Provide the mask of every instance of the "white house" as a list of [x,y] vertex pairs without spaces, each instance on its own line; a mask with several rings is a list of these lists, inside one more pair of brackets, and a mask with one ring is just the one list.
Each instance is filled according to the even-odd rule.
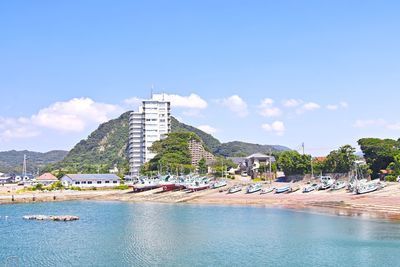
[[120,179],[117,175],[113,174],[65,174],[61,179],[62,184],[66,187],[75,186],[83,188],[98,187],[112,187],[120,185]]

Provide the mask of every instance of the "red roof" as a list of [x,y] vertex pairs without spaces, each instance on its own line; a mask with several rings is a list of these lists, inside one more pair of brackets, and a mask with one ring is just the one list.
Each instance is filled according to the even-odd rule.
[[49,173],[46,173],[42,174],[39,178],[38,176],[37,180],[42,180],[51,181],[58,180],[53,174]]
[[321,156],[319,157],[315,157],[315,160],[319,162],[323,162],[327,160],[327,157],[325,156]]

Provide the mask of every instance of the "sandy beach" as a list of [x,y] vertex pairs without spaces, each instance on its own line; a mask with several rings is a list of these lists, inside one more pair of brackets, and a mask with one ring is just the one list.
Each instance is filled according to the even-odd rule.
[[[262,195],[258,193],[250,194],[245,194],[244,191],[233,194],[227,194],[227,187],[220,190],[208,190],[192,193],[180,191],[163,192],[161,188],[143,192],[133,192],[132,189],[119,191],[115,190],[75,191],[66,190],[55,192],[33,192],[17,194],[7,193],[3,191],[0,195],[0,204],[39,202],[61,201],[76,200],[107,200],[135,202],[181,203],[200,204],[225,205],[252,205],[313,211],[333,214],[343,216],[359,216],[395,220],[400,220],[400,185],[397,183],[389,183],[386,187],[378,191],[363,195],[355,195],[348,193],[344,190],[336,191],[317,191],[305,194],[300,191],[288,194],[277,194],[271,193]],[[270,186],[282,186],[285,184],[279,183]]]

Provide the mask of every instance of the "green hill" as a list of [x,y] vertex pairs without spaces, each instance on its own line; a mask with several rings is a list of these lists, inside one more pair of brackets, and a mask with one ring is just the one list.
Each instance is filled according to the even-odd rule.
[[260,152],[266,154],[270,152],[276,152],[290,150],[289,148],[283,146],[275,145],[265,145],[255,144],[237,141],[232,142],[224,143],[219,146],[214,152],[215,154],[220,155],[226,157],[239,157],[248,156],[252,154]]
[[171,118],[171,131],[174,132],[192,132],[194,133],[201,138],[203,142],[206,146],[211,152],[215,151],[221,144],[219,140],[215,138],[211,135],[201,130],[189,125],[179,122],[176,118],[172,117]]
[[129,127],[129,116],[130,112],[126,112],[116,119],[114,119],[102,124],[93,132],[89,135],[87,139],[81,140],[68,154],[61,162],[47,167],[50,169],[63,169],[64,171],[75,172],[108,172],[108,170],[116,164],[120,170],[128,168],[128,149]]
[[67,155],[68,151],[57,150],[51,151],[45,153],[29,151],[28,150],[20,151],[10,150],[12,151],[6,151],[0,152],[0,172],[7,173],[22,173],[22,168],[24,155],[27,155],[27,171],[30,173],[36,173],[38,169],[42,169],[48,164],[58,162],[62,160]]
[[[48,165],[47,170],[59,170],[63,172],[106,172],[116,164],[121,172],[127,172],[128,168],[128,149],[129,127],[129,111],[117,118],[102,124],[85,139],[79,142],[68,154],[64,159],[57,163]],[[253,153],[260,152],[267,153],[271,148],[274,153],[276,151],[289,150],[285,147],[253,144],[236,141],[223,144],[211,135],[192,126],[180,122],[175,118],[171,116],[171,131],[174,133],[182,133],[189,132],[194,133],[201,138],[208,150],[217,155],[221,155],[226,157],[241,156],[246,156]]]

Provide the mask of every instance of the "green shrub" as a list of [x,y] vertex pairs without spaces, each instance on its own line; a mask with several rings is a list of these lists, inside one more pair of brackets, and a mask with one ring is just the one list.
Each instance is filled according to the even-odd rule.
[[57,182],[52,184],[48,187],[48,190],[59,190],[64,189],[64,187],[60,181]]
[[396,182],[397,181],[397,177],[392,175],[389,175],[385,177],[385,181],[390,182]]
[[42,191],[44,188],[43,184],[39,184],[41,183],[37,184],[34,186],[32,188],[33,191],[38,191],[36,190]]
[[75,186],[72,186],[68,188],[71,190],[78,191],[79,191],[83,190],[79,187]]
[[127,185],[121,185],[113,187],[114,190],[125,190],[129,189],[129,186]]

